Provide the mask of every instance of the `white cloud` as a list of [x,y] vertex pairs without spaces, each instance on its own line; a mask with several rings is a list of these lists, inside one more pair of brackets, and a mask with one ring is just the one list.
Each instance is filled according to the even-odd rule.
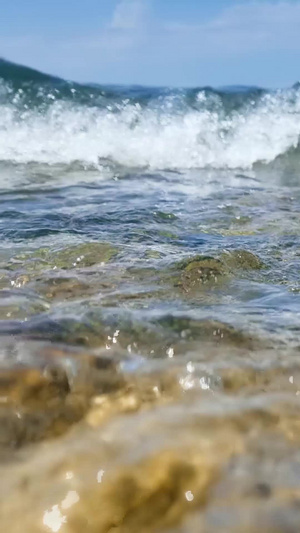
[[141,47],[147,34],[147,27],[146,23],[150,14],[150,0],[121,0],[117,5],[108,24],[101,30],[97,36],[82,41],[82,46],[89,49],[99,50],[99,54],[106,54],[106,60],[119,61],[129,54],[134,54],[136,49]]
[[205,58],[213,56],[222,57],[237,57],[254,52],[265,52],[277,50],[287,50],[300,51],[300,0],[284,0],[280,1],[272,0],[248,1],[242,4],[236,4],[223,10],[218,16],[204,23],[186,24],[176,21],[163,21],[150,17],[150,0],[121,0],[115,9],[110,24],[93,40],[95,48],[107,50],[111,54],[120,52],[122,58],[127,54],[144,53],[146,60],[151,58],[152,63],[174,60],[186,57],[187,62],[190,58]]
[[[150,12],[150,0],[121,0],[117,5],[114,10],[109,21],[102,27],[97,35],[69,40],[63,42],[59,45],[61,49],[60,57],[68,55],[69,59],[68,67],[74,69],[82,63],[82,58],[86,56],[90,58],[87,66],[93,62],[95,68],[109,65],[113,68],[119,69],[121,64],[128,60],[133,62],[136,51],[142,49],[147,33],[145,29],[145,22]],[[86,70],[86,66],[82,69]]]
[[144,0],[121,0],[116,7],[112,17],[112,20],[110,26],[111,28],[119,30],[131,30],[139,28],[144,24],[147,15],[148,7],[148,3]]
[[211,55],[216,53],[220,56],[229,54],[238,55],[259,50],[263,52],[277,49],[284,50],[300,50],[300,2],[286,1],[273,2],[263,0],[235,5],[224,10],[214,19],[204,24],[166,24],[167,40],[181,39],[185,48],[189,47],[199,54]]
[[272,2],[257,1],[241,5],[237,5],[225,11],[207,26],[206,31],[211,33],[220,39],[224,39],[224,44],[231,44],[235,41],[235,50],[241,44],[243,50],[248,50],[260,48],[268,50],[276,48],[284,49],[288,47],[300,49],[300,3],[288,1]]

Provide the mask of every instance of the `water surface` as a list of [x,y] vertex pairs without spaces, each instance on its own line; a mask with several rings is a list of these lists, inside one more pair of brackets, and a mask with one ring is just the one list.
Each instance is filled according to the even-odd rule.
[[0,61],[0,251],[1,413],[0,452],[3,487],[1,514],[7,531],[16,532],[185,532],[298,532],[300,523],[299,498],[300,382],[299,343],[300,287],[300,164],[299,139],[300,87],[277,91],[239,87],[217,90],[210,88],[181,89],[79,85]]

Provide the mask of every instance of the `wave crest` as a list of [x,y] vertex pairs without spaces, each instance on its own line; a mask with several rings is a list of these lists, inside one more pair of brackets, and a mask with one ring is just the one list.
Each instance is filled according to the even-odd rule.
[[[285,91],[268,92],[257,89],[241,89],[218,91],[210,89],[197,89],[183,90],[131,88],[105,88],[72,84],[46,75],[43,79],[36,74],[30,77],[26,70],[25,82],[20,73],[4,77],[0,67],[0,75],[3,79],[0,88],[0,160],[13,161],[18,163],[39,162],[50,164],[79,162],[98,167],[103,159],[110,159],[124,166],[158,169],[203,168],[248,168],[259,162],[269,163],[298,146],[300,131],[300,90],[297,86]],[[18,77],[19,84],[16,88],[13,83]]]

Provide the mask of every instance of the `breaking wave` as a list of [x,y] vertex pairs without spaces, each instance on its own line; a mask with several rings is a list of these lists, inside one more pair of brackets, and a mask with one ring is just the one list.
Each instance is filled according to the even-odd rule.
[[104,87],[96,85],[82,85],[46,75],[0,59],[0,161],[19,163],[38,162],[48,164],[71,164],[75,161],[89,167],[98,167],[106,159],[125,166],[158,169],[227,168],[250,168],[258,162],[269,164],[280,156],[298,158],[300,129],[300,86],[284,90],[270,91],[254,88],[238,87],[220,90],[208,88],[182,89],[127,87]]

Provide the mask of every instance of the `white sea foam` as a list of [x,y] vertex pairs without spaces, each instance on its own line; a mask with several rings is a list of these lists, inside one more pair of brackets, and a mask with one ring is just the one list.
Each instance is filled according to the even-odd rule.
[[[287,97],[284,92],[265,94],[258,103],[250,104],[241,111],[227,115],[219,110],[212,110],[204,103],[199,110],[186,107],[175,110],[165,102],[160,106],[142,108],[139,104],[123,103],[117,112],[109,107],[103,109],[85,107],[68,102],[54,101],[45,113],[41,114],[37,110],[23,109],[22,114],[11,104],[3,104],[0,108],[0,159],[24,163],[35,161],[50,164],[80,162],[87,165],[97,166],[102,158],[109,158],[122,165],[138,167],[149,167],[153,169],[232,168],[249,168],[258,161],[271,162],[279,155],[298,145],[300,130],[300,92],[295,92],[293,99]],[[203,93],[199,93],[199,101],[205,99]]]

